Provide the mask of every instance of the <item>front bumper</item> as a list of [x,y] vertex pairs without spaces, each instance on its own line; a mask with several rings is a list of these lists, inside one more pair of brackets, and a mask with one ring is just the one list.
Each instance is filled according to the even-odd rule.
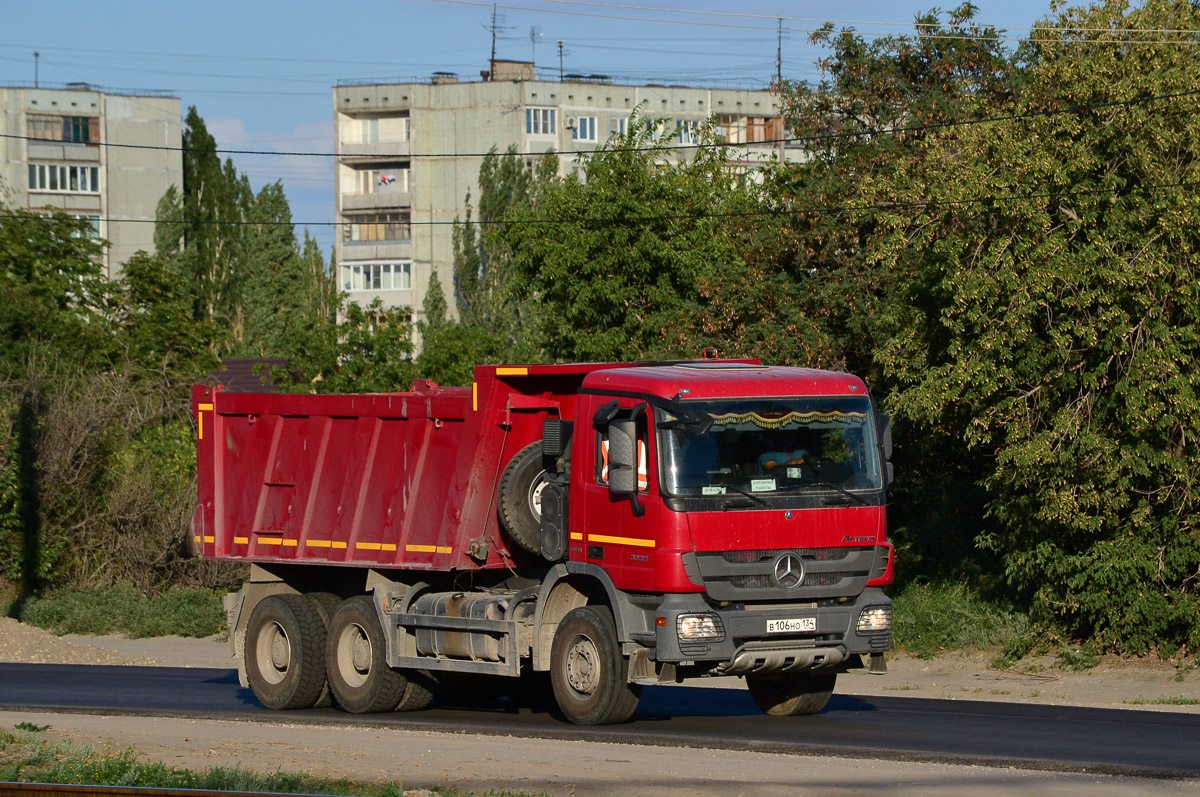
[[[773,604],[732,605],[726,608],[714,608],[698,593],[666,595],[657,610],[655,659],[662,663],[710,665],[713,674],[741,674],[752,672],[835,671],[845,668],[855,655],[883,653],[891,648],[891,630],[860,633],[857,627],[860,615],[868,607],[890,606],[891,602],[879,588],[866,588],[857,598],[843,602],[821,601],[780,606]],[[679,615],[712,614],[718,637],[681,640],[679,633]],[[815,630],[795,633],[767,633],[768,621],[815,619]]]

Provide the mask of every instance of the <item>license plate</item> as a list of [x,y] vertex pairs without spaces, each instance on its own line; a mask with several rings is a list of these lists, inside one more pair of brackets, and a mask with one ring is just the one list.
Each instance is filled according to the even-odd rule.
[[810,617],[805,618],[796,618],[767,620],[767,634],[814,632],[816,631],[816,618]]

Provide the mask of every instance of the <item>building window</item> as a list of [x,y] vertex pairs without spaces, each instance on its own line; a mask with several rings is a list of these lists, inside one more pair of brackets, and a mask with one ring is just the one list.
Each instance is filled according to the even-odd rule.
[[677,123],[677,129],[680,143],[686,145],[699,144],[699,122],[692,120],[679,120]]
[[586,117],[582,116],[575,119],[575,126],[572,131],[572,138],[575,140],[588,141],[596,141],[596,117]]
[[96,214],[72,214],[73,218],[89,222],[90,228],[86,233],[87,237],[92,240],[98,240],[100,237],[100,216]]
[[41,114],[28,114],[26,122],[26,131],[29,138],[78,143],[93,143],[100,141],[98,117],[49,115]]
[[35,191],[66,193],[99,193],[99,168],[95,166],[30,163],[28,167],[28,190]]
[[411,240],[410,214],[397,211],[347,215],[343,228],[342,242],[398,241]]
[[385,142],[406,142],[410,141],[409,116],[399,116],[369,117],[342,117],[342,139],[346,144],[365,144]]
[[369,291],[411,290],[411,264],[406,262],[396,263],[341,264],[343,290],[350,292]]
[[526,133],[530,135],[552,135],[557,133],[557,110],[553,108],[526,108]]

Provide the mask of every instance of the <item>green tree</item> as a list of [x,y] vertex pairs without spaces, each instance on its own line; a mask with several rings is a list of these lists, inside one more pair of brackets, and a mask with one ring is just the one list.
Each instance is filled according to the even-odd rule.
[[672,156],[666,134],[656,137],[657,122],[633,117],[627,135],[610,139],[585,160],[586,182],[572,177],[546,185],[536,214],[523,208],[509,214],[502,231],[521,275],[513,284],[520,299],[537,299],[541,307],[537,320],[537,341],[554,359],[607,360],[678,354],[685,346],[677,330],[701,313],[701,286],[710,275],[738,263],[738,254],[721,218],[740,192],[721,148],[703,149],[694,159],[663,166]]
[[77,357],[94,365],[104,364],[115,350],[109,320],[113,299],[113,285],[105,276],[100,259],[105,242],[91,238],[90,224],[58,212],[36,211],[0,206],[0,324],[0,364],[11,378],[19,379],[26,373],[31,355]]
[[504,347],[502,337],[483,327],[466,325],[447,318],[448,307],[440,280],[435,271],[431,276],[424,303],[425,320],[417,324],[421,342],[420,353],[416,361],[416,372],[420,377],[449,385],[470,385],[476,364],[500,362],[503,357]]
[[859,187],[866,202],[880,206],[863,257],[899,280],[881,320],[886,341],[879,360],[897,387],[890,404],[930,435],[981,460],[989,524],[977,544],[1002,556],[1007,578],[1027,595],[1038,615],[1123,652],[1200,648],[1200,524],[1200,464],[1191,442],[1200,438],[1200,378],[1194,365],[1200,354],[1199,204],[1194,193],[1200,150],[1192,121],[1200,107],[1194,90],[1200,70],[1187,47],[1143,44],[1165,30],[1200,31],[1200,13],[1191,3],[1153,0],[1136,9],[1118,2],[1065,10],[1039,28],[1026,52],[1020,90],[995,121],[931,132],[919,156],[900,161],[890,173],[874,172]]

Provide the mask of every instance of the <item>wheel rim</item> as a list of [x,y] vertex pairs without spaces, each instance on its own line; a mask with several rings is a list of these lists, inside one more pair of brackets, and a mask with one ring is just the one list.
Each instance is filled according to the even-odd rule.
[[260,673],[266,682],[273,685],[281,683],[287,675],[292,658],[291,643],[285,630],[279,623],[271,622],[264,629],[258,638],[256,646],[256,659]]
[[593,640],[585,635],[579,635],[572,642],[567,652],[565,664],[567,682],[574,691],[585,696],[591,696],[596,690],[599,682],[600,668],[600,654]]
[[539,477],[530,487],[528,495],[528,506],[533,516],[536,520],[540,520],[542,513],[542,495],[547,483],[544,478]]
[[349,687],[356,688],[363,686],[370,676],[373,654],[372,643],[364,627],[356,623],[346,626],[339,635],[337,646],[337,666],[340,677]]

